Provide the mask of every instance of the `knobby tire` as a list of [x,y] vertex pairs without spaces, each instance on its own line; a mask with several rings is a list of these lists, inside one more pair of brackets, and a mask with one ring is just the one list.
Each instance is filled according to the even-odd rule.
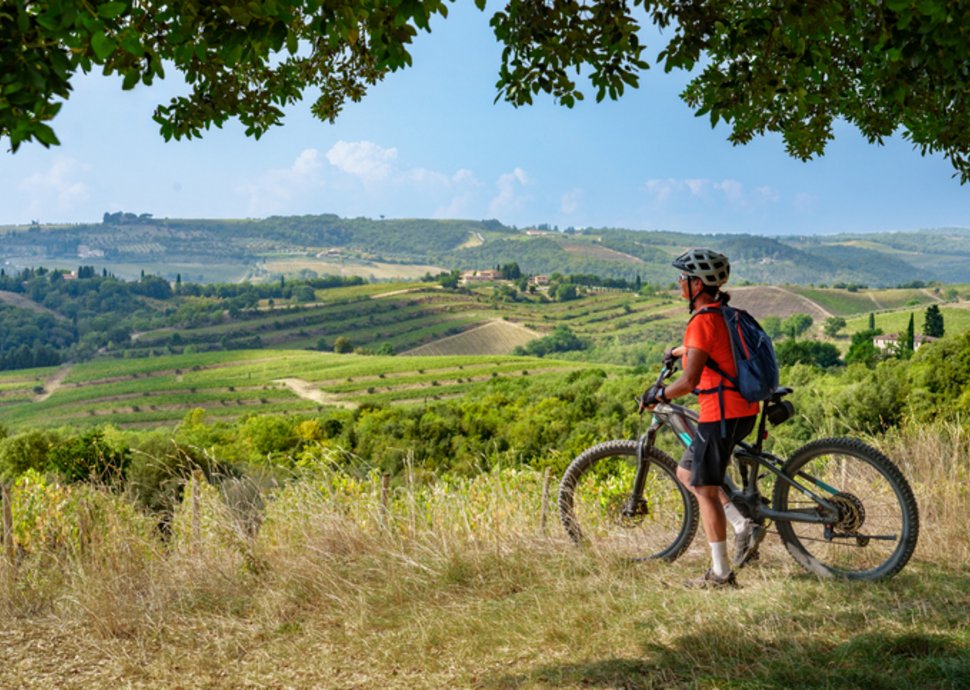
[[653,447],[645,447],[645,457],[650,464],[645,493],[648,514],[632,519],[623,518],[619,512],[631,493],[636,465],[637,441],[614,440],[591,447],[575,458],[564,474],[559,491],[560,519],[566,531],[574,542],[636,559],[659,559],[673,561],[687,549],[697,530],[699,513],[696,498],[676,479],[676,463],[669,455]]
[[[806,570],[822,577],[869,580],[891,577],[906,565],[915,550],[919,532],[918,506],[908,482],[893,462],[879,451],[858,440],[846,438],[827,438],[810,442],[796,451],[782,468],[783,475],[798,481],[826,499],[840,501],[844,517],[836,531],[841,534],[859,534],[858,538],[848,537],[826,538],[823,525],[777,521],[778,532],[788,551]],[[782,480],[775,483],[773,502],[775,510],[814,510],[818,505]],[[803,471],[839,490],[835,497],[797,475]]]

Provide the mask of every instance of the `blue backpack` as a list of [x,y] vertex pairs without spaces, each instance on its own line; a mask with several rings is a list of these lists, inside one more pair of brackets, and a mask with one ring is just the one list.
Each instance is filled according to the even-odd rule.
[[728,374],[709,356],[705,365],[720,375],[722,380],[717,387],[708,389],[696,389],[694,393],[700,395],[717,393],[721,411],[722,435],[725,431],[723,390],[736,390],[748,402],[760,402],[768,399],[779,384],[779,368],[771,340],[757,321],[746,311],[723,304],[719,308],[707,307],[698,311],[695,315],[717,311],[721,313],[729,334],[733,359],[737,373],[736,377]]

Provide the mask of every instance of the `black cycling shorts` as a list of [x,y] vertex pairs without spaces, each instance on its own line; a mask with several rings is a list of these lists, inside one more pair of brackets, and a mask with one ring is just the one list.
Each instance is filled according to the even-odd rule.
[[757,414],[748,417],[734,418],[725,420],[726,434],[722,437],[720,421],[699,423],[693,443],[684,453],[679,465],[691,472],[690,486],[721,486],[735,445],[753,431],[757,418]]

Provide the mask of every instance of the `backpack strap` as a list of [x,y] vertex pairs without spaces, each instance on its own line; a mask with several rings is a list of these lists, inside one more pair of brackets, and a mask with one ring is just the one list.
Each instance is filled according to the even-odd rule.
[[[708,356],[704,366],[712,370],[720,376],[721,380],[716,387],[704,389],[696,388],[691,391],[696,395],[717,394],[720,413],[721,438],[726,437],[726,423],[724,399],[724,390],[730,390],[739,391],[737,378],[727,373],[712,357]],[[693,314],[690,320],[701,314],[716,312],[724,316],[723,308],[727,305],[722,305],[718,308],[712,307],[705,307]],[[731,346],[733,355],[734,346],[732,341]],[[732,335],[728,332],[729,341]],[[725,319],[725,327],[729,327]],[[726,385],[724,381],[727,381],[730,385]]]

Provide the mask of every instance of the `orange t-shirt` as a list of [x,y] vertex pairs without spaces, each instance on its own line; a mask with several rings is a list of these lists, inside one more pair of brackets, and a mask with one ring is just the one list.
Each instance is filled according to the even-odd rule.
[[[694,316],[689,322],[685,332],[684,345],[687,349],[695,348],[706,352],[721,368],[732,376],[737,376],[727,329],[721,314],[712,311]],[[735,390],[723,390],[724,409],[724,417],[728,419],[748,416],[758,414],[760,407],[758,403],[750,403]],[[715,393],[698,395],[700,408],[699,421],[704,422],[720,421],[721,413],[718,395]],[[721,381],[721,375],[704,366],[697,389],[715,389]],[[725,380],[726,387],[732,385],[729,381]],[[711,305],[718,309],[720,305]]]

